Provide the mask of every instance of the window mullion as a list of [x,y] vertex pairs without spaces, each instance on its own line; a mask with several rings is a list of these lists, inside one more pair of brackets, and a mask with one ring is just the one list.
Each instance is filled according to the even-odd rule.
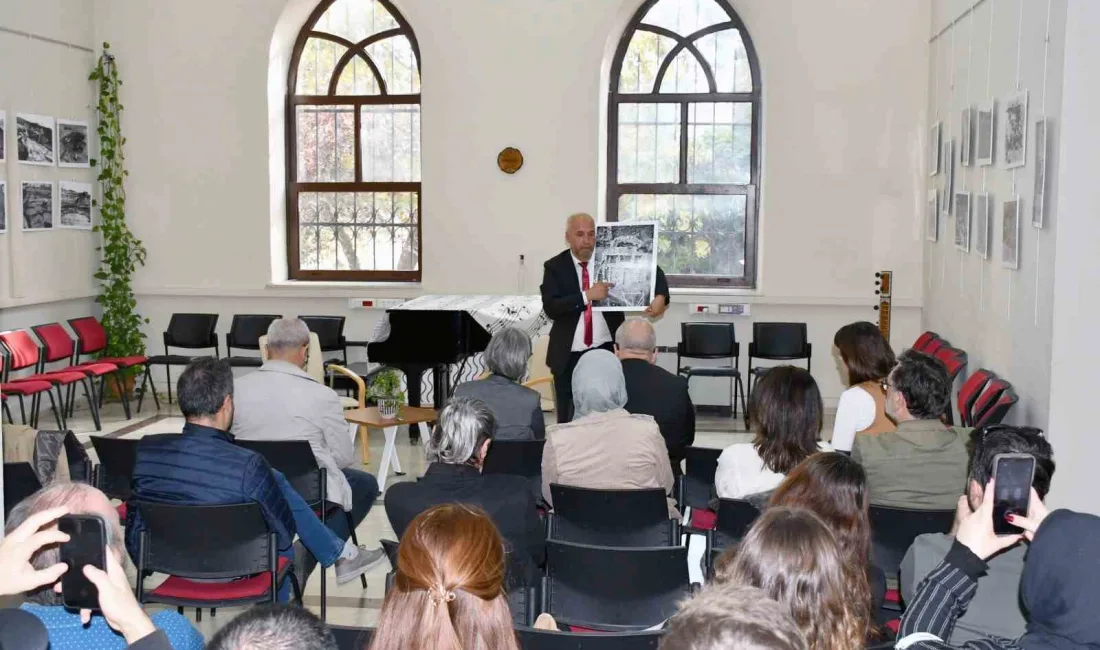
[[683,185],[687,185],[688,149],[688,102],[683,102],[680,106],[681,110],[680,121],[680,140],[679,173],[679,183]]

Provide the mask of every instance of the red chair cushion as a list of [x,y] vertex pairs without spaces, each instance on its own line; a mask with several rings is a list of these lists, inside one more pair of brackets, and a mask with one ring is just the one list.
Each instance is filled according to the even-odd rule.
[[127,367],[145,364],[148,360],[148,356],[136,355],[135,356],[117,357],[104,358],[99,360],[98,362],[114,364],[120,367]]
[[889,630],[896,636],[898,634],[900,627],[900,618],[898,619],[894,619],[886,622],[884,626]]
[[[154,598],[168,598],[178,600],[203,601],[226,601],[261,597],[269,593],[271,585],[271,576],[265,572],[226,583],[201,583],[173,576],[169,578],[161,585],[151,592],[150,596]],[[289,559],[280,557],[278,561],[278,569],[280,576],[290,563]]]
[[52,390],[52,384],[45,381],[18,379],[13,379],[11,382],[0,385],[0,392],[22,395],[29,395]]
[[121,522],[125,522],[127,513],[127,504],[124,502],[117,506],[116,510]]
[[71,370],[60,370],[53,372],[47,372],[27,377],[26,379],[41,381],[47,381],[54,384],[66,384],[78,382],[83,380],[87,377],[83,372]]
[[117,372],[119,367],[114,363],[102,362],[93,362],[83,363],[73,367],[87,374],[91,374],[95,376],[100,376]]
[[608,630],[601,630],[589,628],[584,627],[575,625],[570,625],[572,626],[567,626],[570,632],[577,633],[600,634],[609,634]]
[[708,509],[697,509],[692,511],[691,516],[690,526],[697,529],[704,530],[714,530],[716,527],[717,517],[717,513]]
[[889,589],[885,592],[884,601],[891,603],[896,603],[900,604],[900,594],[899,590],[895,589]]

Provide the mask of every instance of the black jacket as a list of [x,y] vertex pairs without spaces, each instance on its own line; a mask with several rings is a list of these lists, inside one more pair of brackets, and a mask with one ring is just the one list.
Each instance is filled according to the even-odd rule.
[[529,481],[523,477],[498,474],[482,475],[478,469],[467,465],[453,465],[442,463],[431,463],[423,477],[416,482],[395,483],[387,489],[384,500],[386,512],[393,530],[400,538],[414,518],[422,512],[434,506],[449,503],[460,503],[479,507],[486,511],[499,530],[509,548],[509,570],[511,580],[519,580],[528,585],[536,584],[540,573],[538,567],[545,559],[545,528],[539,517]]
[[695,437],[695,415],[686,380],[644,360],[638,359],[624,359],[622,363],[628,398],[625,408],[629,413],[650,415],[656,420],[666,444],[674,477],[682,474],[680,464],[684,457],[684,449],[693,444]]
[[[578,321],[585,308],[584,300],[573,262],[571,253],[568,249],[545,262],[541,293],[544,313],[553,321],[548,348],[546,362],[552,373],[557,374],[564,370],[567,366]],[[607,311],[602,312],[612,337],[625,319],[624,311]],[[667,304],[671,302],[667,281],[663,271],[658,266],[655,287],[655,295],[664,295]]]

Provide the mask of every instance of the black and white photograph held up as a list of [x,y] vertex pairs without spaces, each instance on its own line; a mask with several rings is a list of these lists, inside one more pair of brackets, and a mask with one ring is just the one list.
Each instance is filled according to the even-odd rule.
[[982,260],[988,259],[989,253],[990,227],[993,203],[990,194],[986,193],[976,194],[974,203],[973,228],[974,249]]
[[929,176],[934,176],[938,174],[940,169],[941,122],[936,122],[929,128],[928,155],[928,168]]
[[58,163],[60,167],[77,167],[86,168],[90,166],[89,145],[89,129],[88,122],[60,119],[60,117],[57,121],[58,137]]
[[1005,105],[1004,143],[1004,160],[1006,168],[1014,168],[1024,166],[1026,162],[1027,120],[1027,106],[1028,96],[1026,90],[1007,98]]
[[926,219],[926,239],[932,242],[936,242],[938,238],[939,218],[939,197],[936,189],[930,189],[927,196]]
[[985,166],[993,164],[994,153],[995,109],[996,103],[992,101],[989,105],[977,108],[975,155],[978,165]]
[[0,163],[4,163],[6,160],[6,112],[0,109]]
[[1021,206],[1021,201],[1018,196],[1005,202],[1003,207],[1002,240],[1002,266],[1011,269],[1017,269],[1019,258],[1019,226]]
[[596,228],[596,242],[593,254],[596,282],[606,282],[614,284],[605,300],[593,302],[593,309],[601,311],[622,311],[643,310],[650,304],[655,292],[657,257],[657,238],[658,230],[656,222],[617,222],[598,224]]
[[1031,222],[1034,227],[1043,228],[1046,207],[1047,172],[1048,140],[1048,132],[1051,120],[1044,118],[1036,121],[1035,126],[1035,184],[1034,188],[1032,218]]
[[6,181],[0,180],[0,233],[3,233],[7,231],[7,186]]
[[55,123],[54,118],[29,114],[16,114],[16,123],[18,161],[26,164],[51,166],[55,165]]
[[46,230],[52,229],[54,225],[54,205],[53,182],[39,182],[23,181],[21,185],[21,196],[20,201],[23,227],[23,231]]
[[958,249],[964,252],[969,252],[970,246],[970,220],[971,216],[970,201],[971,197],[969,192],[958,192],[955,196],[955,244]]
[[60,181],[59,185],[60,205],[60,228],[66,228],[90,230],[92,226],[92,184],[78,182]]
[[974,110],[970,107],[963,109],[961,116],[960,165],[968,167],[972,165],[973,138],[972,129]]

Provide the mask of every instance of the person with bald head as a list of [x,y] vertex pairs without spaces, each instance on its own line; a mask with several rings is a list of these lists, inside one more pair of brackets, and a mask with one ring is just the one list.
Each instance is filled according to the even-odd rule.
[[[595,245],[595,221],[587,213],[575,213],[567,219],[565,238],[569,248],[545,262],[541,292],[543,309],[552,322],[546,362],[553,376],[558,423],[572,421],[573,407],[571,378],[573,370],[582,354],[594,349],[613,351],[612,335],[626,318],[621,311],[593,311],[592,302],[605,299],[612,284],[592,281],[597,277],[596,269],[590,264]],[[661,316],[667,308],[670,298],[667,280],[662,270],[657,267],[654,299],[644,313],[653,318]]]

